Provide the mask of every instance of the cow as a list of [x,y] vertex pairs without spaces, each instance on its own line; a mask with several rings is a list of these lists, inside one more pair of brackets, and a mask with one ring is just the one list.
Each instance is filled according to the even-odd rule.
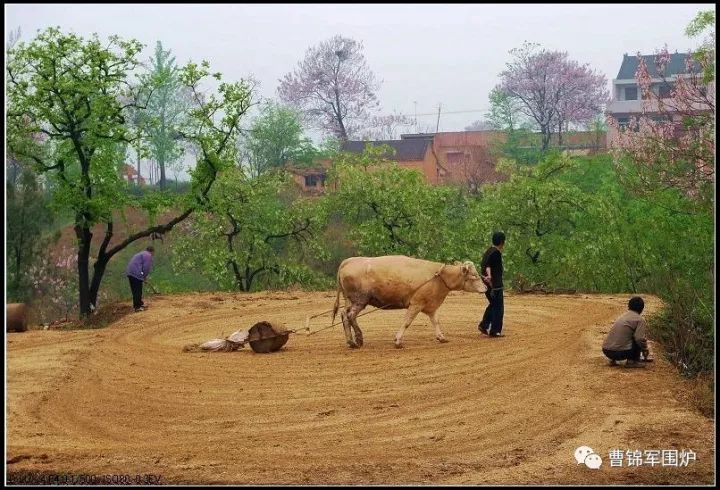
[[[333,324],[339,308],[341,292],[345,299],[345,309],[340,313],[347,342],[350,348],[357,348],[363,346],[363,336],[355,318],[367,305],[387,309],[407,309],[403,324],[395,337],[395,347],[402,348],[402,341],[404,333],[419,312],[425,313],[430,319],[435,329],[436,339],[440,342],[447,342],[440,328],[436,312],[450,291],[463,290],[482,294],[487,290],[472,261],[450,265],[404,256],[383,256],[379,257],[353,257],[346,259],[340,264],[337,274],[337,294],[333,312]],[[351,326],[356,336],[353,340]]]

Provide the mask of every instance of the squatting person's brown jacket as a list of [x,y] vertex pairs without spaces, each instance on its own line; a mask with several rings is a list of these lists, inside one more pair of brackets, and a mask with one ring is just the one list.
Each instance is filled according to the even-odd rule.
[[616,320],[603,344],[602,348],[612,351],[625,351],[631,349],[633,338],[641,350],[647,350],[646,326],[645,321],[640,314],[631,310],[629,310]]

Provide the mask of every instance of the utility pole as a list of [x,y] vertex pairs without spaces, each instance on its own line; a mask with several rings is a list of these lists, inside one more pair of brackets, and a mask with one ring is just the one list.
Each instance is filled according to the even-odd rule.
[[415,132],[417,135],[418,131],[418,127],[417,112],[417,101],[414,101],[415,117],[415,121],[414,119],[415,125]]
[[439,103],[438,110],[438,114],[436,128],[436,133],[437,133],[439,129],[439,125],[441,110],[441,103]]

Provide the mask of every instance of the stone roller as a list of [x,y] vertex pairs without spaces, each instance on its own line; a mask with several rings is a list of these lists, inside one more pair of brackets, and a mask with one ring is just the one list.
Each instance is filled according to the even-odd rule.
[[27,325],[28,309],[26,303],[12,303],[6,305],[6,312],[7,316],[6,331],[9,332],[23,332],[27,331]]
[[261,321],[252,326],[249,330],[248,341],[253,351],[257,353],[264,353],[275,352],[284,346],[287,342],[291,332],[281,325],[267,321]]

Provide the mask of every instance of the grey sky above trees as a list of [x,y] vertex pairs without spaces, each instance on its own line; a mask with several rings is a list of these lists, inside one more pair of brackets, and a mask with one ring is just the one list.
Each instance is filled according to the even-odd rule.
[[136,38],[147,46],[141,59],[149,59],[158,39],[172,52],[179,64],[206,59],[229,80],[237,80],[251,73],[260,83],[260,94],[275,98],[280,78],[295,67],[308,48],[338,34],[362,41],[368,65],[383,83],[377,93],[383,113],[421,114],[418,119],[420,127],[435,127],[438,103],[443,103],[439,130],[458,131],[483,117],[489,108],[488,97],[510,57],[508,51],[521,45],[525,40],[538,43],[550,50],[568,51],[570,59],[589,64],[608,78],[608,88],[616,75],[624,53],[652,54],[666,43],[670,52],[684,52],[700,43],[684,36],[684,29],[698,11],[712,8],[711,4],[627,5],[412,5],[257,5],[143,5],[18,4],[5,6],[5,39],[18,27],[22,28],[22,41],[28,41],[40,29],[56,25],[84,36],[97,32],[101,37],[117,34],[124,38]]

